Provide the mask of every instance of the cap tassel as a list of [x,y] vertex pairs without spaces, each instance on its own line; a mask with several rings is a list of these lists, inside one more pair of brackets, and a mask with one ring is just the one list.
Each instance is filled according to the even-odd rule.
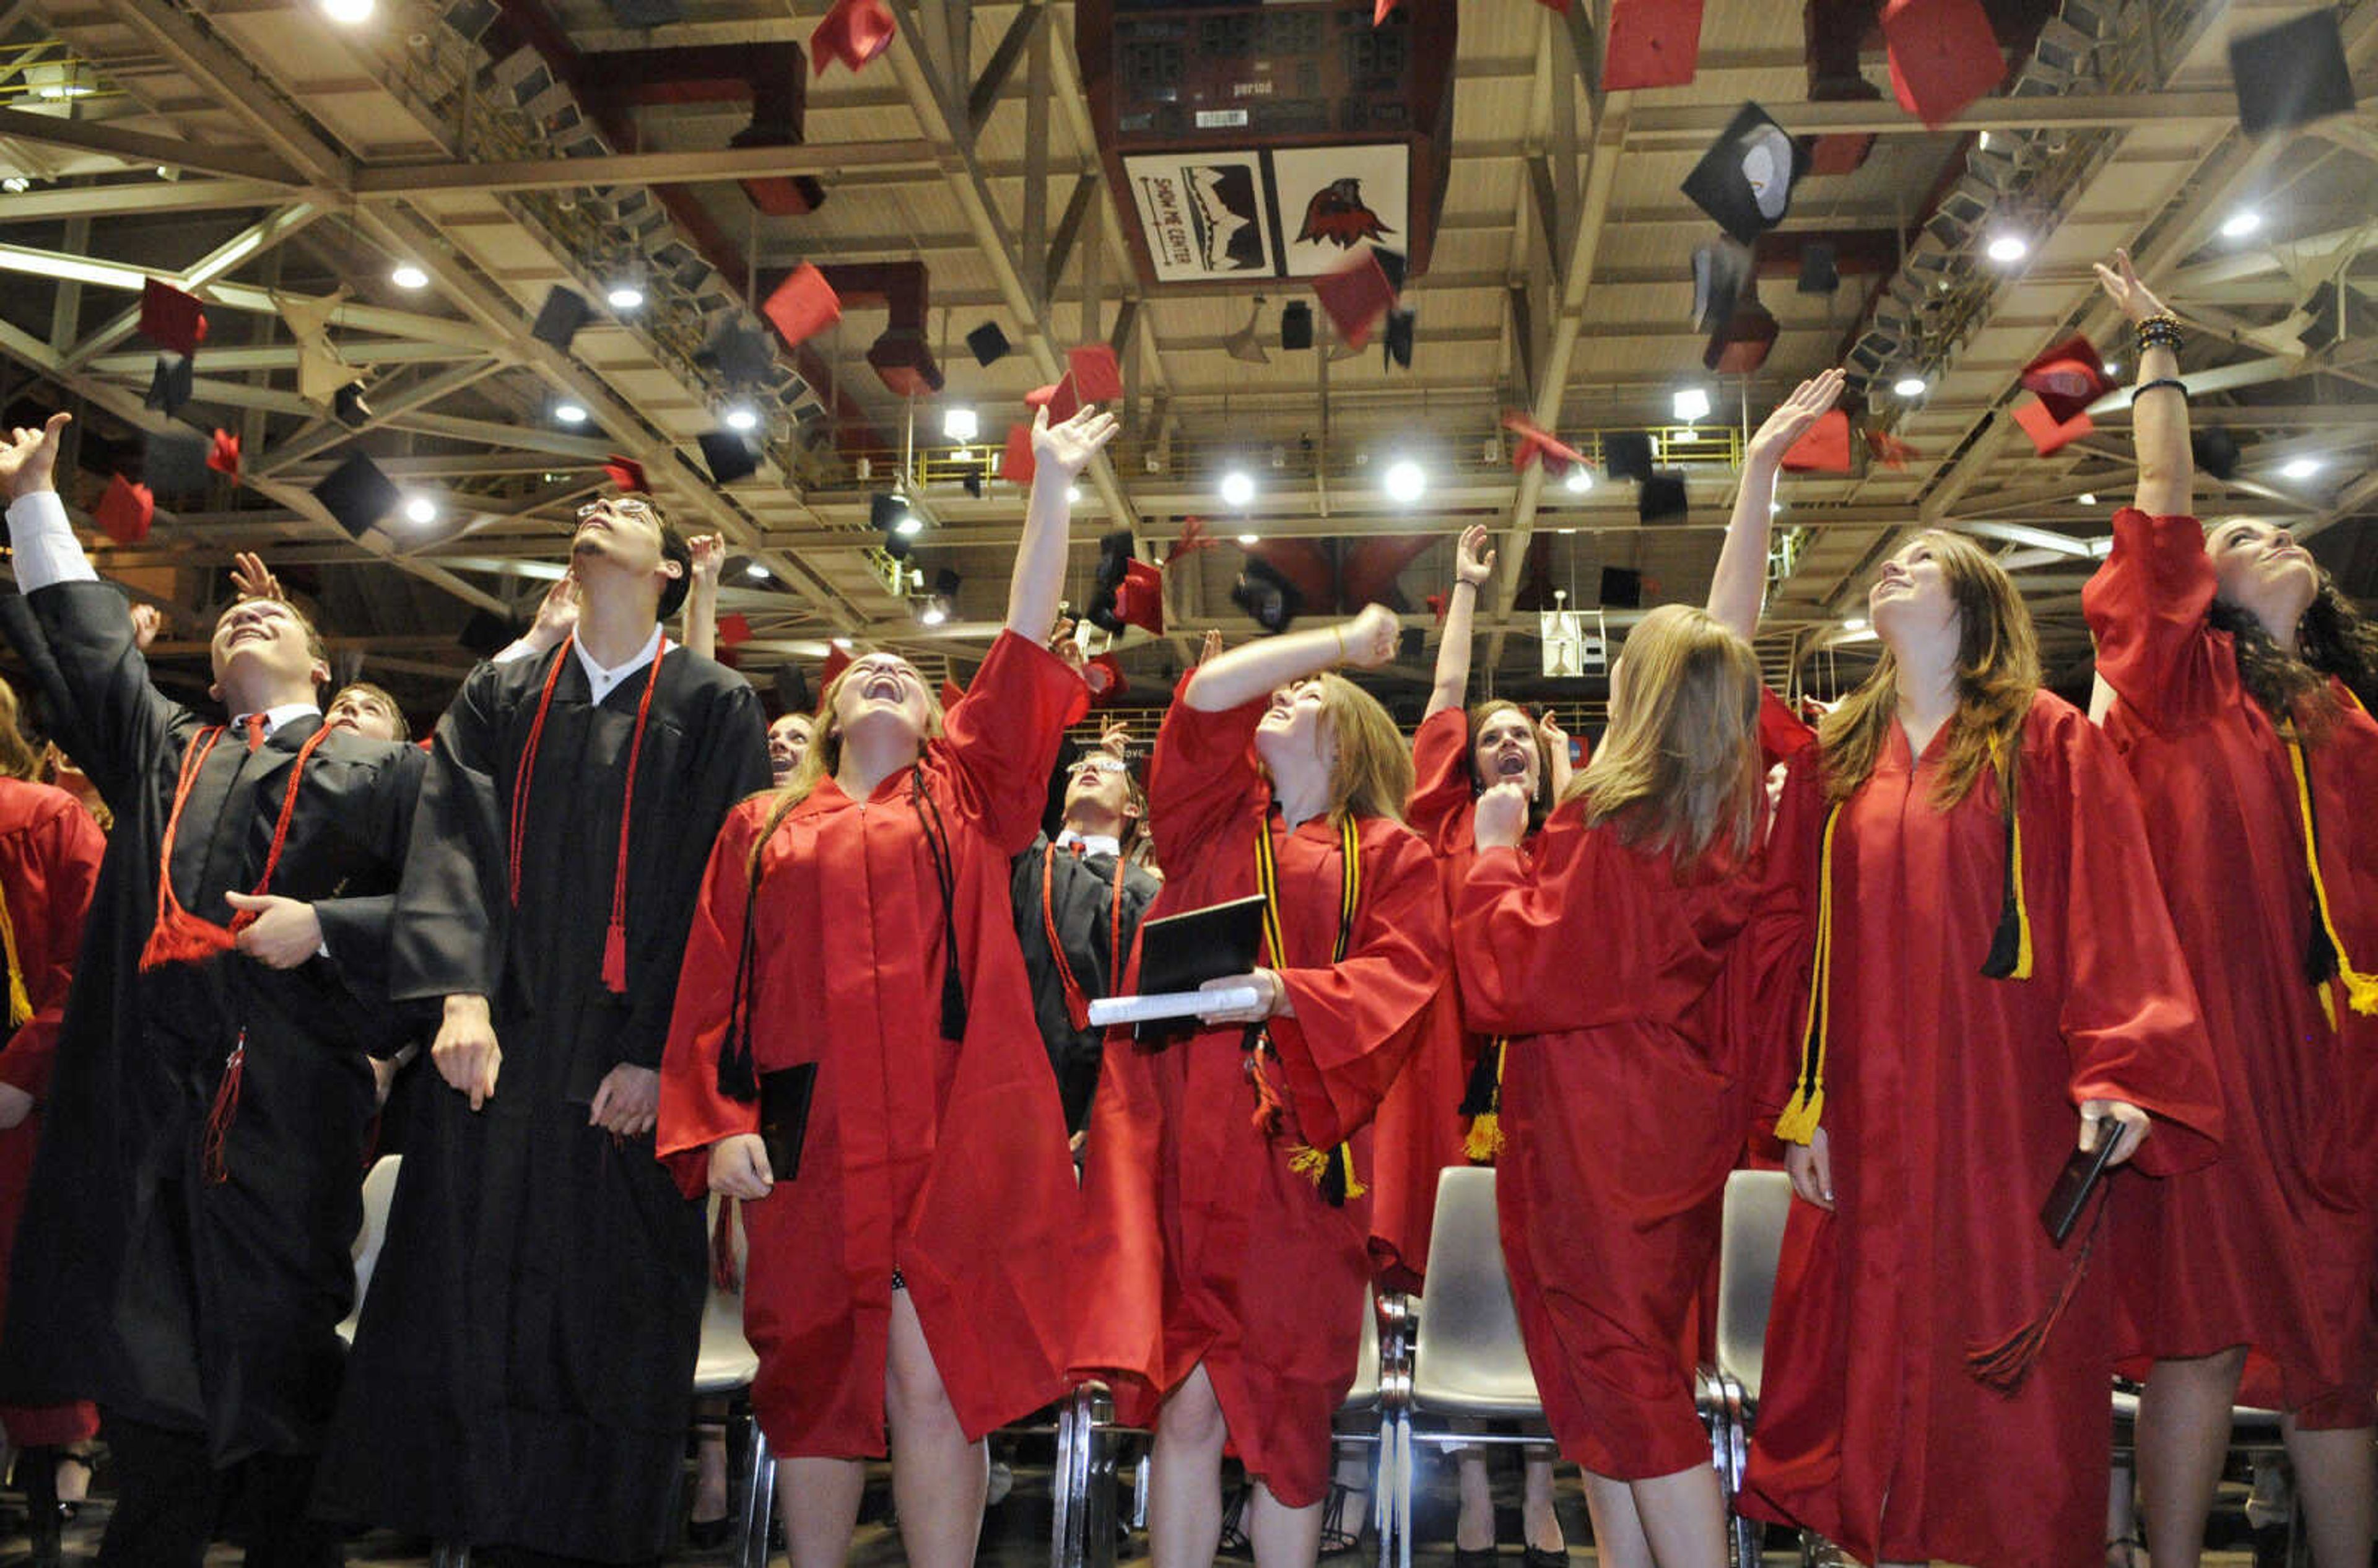
[[2336,927],[2321,866],[2320,844],[2308,771],[2300,740],[2290,738],[2288,745],[2304,833],[2312,897],[2312,927],[2307,953],[2307,976],[2319,992],[2333,1029],[2336,1023],[2334,1004],[2325,984],[2332,976],[2344,982],[2348,1006],[2355,1013],[2378,1016],[2378,976],[2360,972],[2351,964]]
[[1458,1113],[1471,1119],[1465,1140],[1464,1154],[1474,1164],[1492,1164],[1507,1146],[1499,1124],[1500,1086],[1507,1037],[1497,1035],[1491,1041],[1472,1069]]
[[2101,1193],[2088,1236],[2070,1265],[2056,1298],[2047,1311],[1994,1344],[1969,1347],[1966,1357],[1967,1371],[1979,1382],[2001,1394],[2012,1395],[2018,1392],[2044,1352],[2048,1337],[2075,1299],[2104,1217],[2107,1200]]
[[2013,768],[2003,763],[2000,769],[2006,851],[2001,914],[1980,974],[1993,979],[2028,980],[2033,976],[2034,952],[2024,883],[2022,842]]
[[1251,1119],[1254,1129],[1267,1139],[1277,1134],[1283,1124],[1285,1107],[1263,1065],[1263,1059],[1269,1047],[1267,1038],[1259,1023],[1248,1026],[1243,1047],[1246,1051],[1244,1070],[1255,1091],[1256,1104]]
[[1811,1143],[1820,1122],[1824,1098],[1824,1074],[1828,1024],[1832,899],[1832,863],[1835,832],[1841,808],[1838,802],[1828,810],[1821,841],[1820,876],[1820,898],[1809,999],[1802,1035],[1801,1059],[1793,1095],[1776,1121],[1774,1131],[1779,1141],[1804,1145]]
[[144,973],[170,964],[198,963],[232,951],[234,944],[231,931],[198,918],[177,905],[162,909],[140,955],[138,967]]
[[721,1198],[711,1234],[711,1275],[714,1287],[723,1294],[739,1294],[741,1289],[740,1274],[734,1252],[734,1230],[737,1199]]
[[614,995],[625,994],[626,987],[626,934],[622,919],[615,914],[607,925],[602,966],[602,984]]
[[744,1105],[757,1102],[759,1091],[750,1023],[756,976],[756,904],[762,873],[762,851],[788,808],[781,803],[751,853],[746,901],[737,967],[731,985],[730,1016],[715,1075],[716,1089],[722,1095]]
[[227,1059],[225,1070],[209,1112],[201,1145],[201,1166],[204,1180],[218,1185],[228,1180],[227,1139],[238,1107],[244,1073],[245,1036],[244,1028]]
[[0,898],[0,949],[5,949],[7,984],[8,1025],[12,1031],[30,1020],[33,1011],[25,987],[13,924],[4,898]]

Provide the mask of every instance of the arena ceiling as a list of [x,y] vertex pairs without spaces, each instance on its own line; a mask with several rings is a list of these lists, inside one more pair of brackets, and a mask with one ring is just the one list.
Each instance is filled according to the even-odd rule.
[[[2377,348],[2364,253],[2377,231],[2378,119],[2364,112],[2252,139],[2240,131],[2227,41],[2307,11],[2300,0],[1993,0],[2011,44],[2005,84],[1936,132],[1896,106],[1867,5],[1709,0],[1689,86],[1602,91],[1609,1],[1459,0],[1447,191],[1428,262],[1407,283],[1413,359],[1280,346],[1279,317],[1306,283],[1149,284],[1132,260],[1133,212],[1102,172],[1071,4],[889,0],[899,37],[864,69],[800,70],[823,0],[682,0],[666,26],[623,26],[623,0],[381,0],[361,22],[336,21],[322,0],[0,0],[0,402],[18,423],[51,406],[78,413],[68,501],[85,511],[165,417],[145,406],[156,349],[137,332],[140,288],[154,277],[198,295],[211,322],[180,424],[240,437],[244,472],[162,503],[145,540],[99,548],[102,569],[187,613],[157,656],[195,672],[231,551],[258,549],[320,607],[341,660],[433,711],[470,660],[457,635],[474,612],[522,616],[558,570],[569,519],[617,453],[642,461],[673,516],[734,552],[723,597],[754,678],[842,638],[892,644],[964,674],[996,628],[1022,495],[993,478],[968,492],[1031,387],[1056,379],[1073,345],[1111,343],[1124,373],[1123,435],[1087,478],[1075,522],[1074,598],[1087,595],[1102,533],[1126,525],[1157,560],[1193,517],[1219,542],[1167,571],[1168,637],[1134,636],[1123,663],[1142,694],[1156,692],[1204,626],[1253,631],[1230,597],[1249,539],[1317,544],[1348,581],[1384,562],[1421,632],[1461,526],[1486,522],[1501,554],[1479,660],[1499,687],[1593,700],[1600,686],[1540,682],[1537,607],[1596,607],[1605,567],[1639,571],[1649,602],[1701,595],[1733,497],[1740,437],[1800,377],[1882,342],[1856,421],[1905,445],[1897,467],[1860,444],[1852,472],[1786,478],[1762,654],[1774,679],[1824,686],[1858,666],[1864,577],[1908,528],[1950,525],[1993,540],[2026,591],[2060,677],[2086,670],[2078,595],[2132,477],[2122,399],[2099,406],[2095,432],[2042,459],[2011,420],[2023,365],[2075,330],[2128,358],[2089,268],[2119,245],[2188,319],[2196,421],[2234,437],[2241,461],[2200,509],[2287,520],[2356,593],[2378,590]],[[1712,375],[1692,317],[1691,251],[1717,229],[1678,189],[1703,148],[1751,100],[1796,136],[1873,142],[1854,170],[1801,178],[1788,216],[1757,253],[1777,340],[1753,374]],[[1577,491],[1510,464],[1509,410],[1598,451],[1603,431],[1652,430],[1687,477],[1689,513],[1646,526],[1627,483]],[[734,381],[715,363],[720,331],[801,262],[883,270],[891,303],[853,289],[841,323]],[[354,539],[310,491],[351,450],[366,450],[435,521],[391,520]],[[889,568],[872,502],[896,484],[928,522],[908,564],[959,581],[949,618],[923,625],[917,581]],[[906,290],[944,389],[903,397],[867,358]],[[648,293],[640,311],[598,313],[563,351],[531,331],[557,284],[599,302],[624,265]],[[760,413],[758,473],[715,485],[697,441],[739,401]],[[790,60],[806,88],[794,140],[757,134],[752,62]],[[2336,6],[2354,77],[2378,85],[2378,2]],[[319,401],[324,354],[359,383],[366,408],[342,422]],[[1840,287],[1798,293],[1797,257],[1810,240],[1834,245]],[[1417,504],[1389,498],[1382,476],[1406,459],[1426,473]],[[1871,95],[1842,90],[1842,25],[1807,13],[1850,13],[1849,52]],[[985,321],[1015,349],[985,367],[964,342]],[[949,408],[975,410],[982,434],[962,447],[943,435]],[[1673,398],[1697,386],[1713,410],[1683,428]],[[1425,637],[1387,683],[1426,684]],[[1255,481],[1243,507],[1219,497],[1230,472]]]

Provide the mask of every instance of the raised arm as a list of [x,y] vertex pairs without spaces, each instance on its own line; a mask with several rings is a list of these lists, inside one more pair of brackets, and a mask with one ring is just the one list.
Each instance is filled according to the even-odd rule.
[[[2149,333],[2141,340],[2132,413],[2139,477],[2133,506],[2151,517],[2192,515],[2193,470],[2187,397],[2180,383],[2176,348]],[[2105,292],[2132,327],[2171,313],[2138,279],[2127,250],[2116,249],[2112,267],[2098,263],[2094,269]]]
[[1836,367],[1803,382],[1771,413],[1753,436],[1746,450],[1740,485],[1712,581],[1706,610],[1747,641],[1755,636],[1763,598],[1772,501],[1783,458],[1818,419],[1835,405],[1844,384],[1844,373]]
[[573,631],[579,614],[578,588],[573,570],[567,571],[546,592],[528,630],[495,655],[492,662],[501,664],[539,655],[558,645]]
[[1488,536],[1484,526],[1474,524],[1465,529],[1458,543],[1455,568],[1456,580],[1447,600],[1446,616],[1435,666],[1435,682],[1423,718],[1463,704],[1471,664],[1474,615],[1477,599],[1493,574],[1497,553],[1488,548],[1480,557]]
[[682,643],[688,650],[704,658],[715,658],[719,581],[726,552],[723,539],[717,534],[703,534],[688,540],[692,566],[692,576],[682,620]]
[[1400,629],[1396,616],[1383,605],[1373,604],[1354,617],[1310,630],[1286,633],[1232,648],[1198,665],[1181,696],[1188,707],[1202,712],[1222,712],[1260,699],[1280,687],[1343,664],[1374,669],[1393,659]]
[[1046,639],[1060,605],[1068,545],[1071,506],[1067,491],[1082,470],[1119,428],[1114,416],[1086,407],[1062,424],[1051,426],[1045,405],[1036,412],[1032,441],[1036,469],[1011,581],[1005,625],[1008,629],[1037,643]]

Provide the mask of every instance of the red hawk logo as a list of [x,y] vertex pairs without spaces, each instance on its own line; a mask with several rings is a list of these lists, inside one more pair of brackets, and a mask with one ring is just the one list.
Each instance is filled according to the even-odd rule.
[[1394,232],[1363,202],[1359,178],[1340,178],[1319,189],[1309,200],[1296,243],[1333,243],[1349,251],[1360,241],[1382,239]]

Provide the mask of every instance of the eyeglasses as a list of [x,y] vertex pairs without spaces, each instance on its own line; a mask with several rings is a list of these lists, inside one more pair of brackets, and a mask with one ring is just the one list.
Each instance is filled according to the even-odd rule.
[[634,497],[602,498],[584,504],[577,509],[576,518],[582,522],[607,510],[649,521],[655,521],[657,515],[654,508],[647,503]]
[[1129,771],[1129,763],[1119,758],[1104,754],[1085,756],[1077,763],[1078,768],[1107,773],[1123,773]]

